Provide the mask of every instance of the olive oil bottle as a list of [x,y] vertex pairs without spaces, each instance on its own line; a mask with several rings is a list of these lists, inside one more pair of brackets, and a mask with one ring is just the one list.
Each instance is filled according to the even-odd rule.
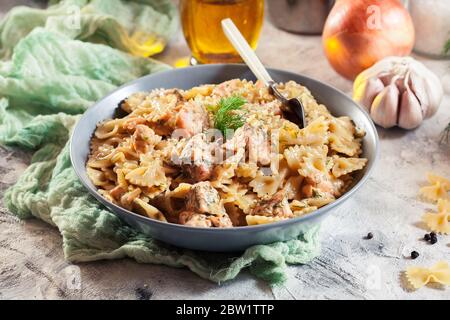
[[264,0],[180,0],[180,10],[183,32],[188,45],[192,53],[193,63],[227,63],[240,62],[241,60],[238,54],[233,48],[222,31],[221,20],[227,18],[231,18],[254,50],[255,50],[263,22],[264,14]]

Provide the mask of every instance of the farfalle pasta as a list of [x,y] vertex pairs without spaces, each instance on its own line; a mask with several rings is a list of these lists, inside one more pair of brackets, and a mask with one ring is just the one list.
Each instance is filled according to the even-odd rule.
[[333,158],[333,162],[332,173],[334,177],[338,178],[344,175],[346,175],[354,171],[357,171],[363,169],[367,162],[367,159],[359,158],[350,158],[334,156]]
[[450,181],[445,178],[430,172],[429,171],[427,178],[429,185],[421,188],[419,193],[426,201],[437,202],[437,212],[427,212],[422,216],[422,220],[431,231],[444,234],[450,234],[450,199],[447,192],[450,190]]
[[361,152],[361,147],[360,138],[363,133],[358,131],[354,125],[352,120],[348,117],[340,117],[338,118],[334,118],[330,121],[329,128],[330,133],[329,136],[329,141],[331,149],[348,156],[353,157],[358,156]]
[[437,206],[437,212],[427,212],[423,215],[422,219],[429,229],[437,233],[450,234],[450,202],[446,200],[440,199],[439,198]]
[[442,261],[435,264],[435,265],[430,268],[416,267],[411,267],[407,268],[406,273],[406,277],[412,286],[416,289],[418,289],[430,283],[439,283],[443,285],[450,285],[450,268],[447,262]]
[[[196,227],[234,227],[270,223],[306,215],[334,201],[349,189],[354,180],[353,174],[366,166],[367,160],[360,157],[363,132],[347,117],[333,117],[324,105],[318,104],[307,88],[293,82],[279,84],[277,89],[288,98],[299,98],[305,106],[307,126],[303,128],[283,117],[280,104],[261,83],[235,79],[220,84],[199,86],[188,90],[174,89],[160,89],[132,94],[118,105],[125,116],[100,122],[91,140],[91,151],[86,163],[88,176],[103,197],[122,207],[156,220]],[[230,123],[229,128],[218,124],[219,115]],[[230,109],[224,113],[221,108],[228,103]]]
[[420,193],[423,198],[429,201],[436,202],[440,199],[448,199],[448,192],[450,189],[450,181],[444,178],[439,176],[432,173],[428,173],[427,178],[430,185],[422,187],[420,190]]

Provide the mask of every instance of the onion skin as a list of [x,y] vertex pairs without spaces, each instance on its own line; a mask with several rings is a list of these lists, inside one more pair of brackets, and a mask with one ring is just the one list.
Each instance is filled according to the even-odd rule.
[[[357,75],[377,62],[388,56],[405,56],[410,54],[414,46],[415,36],[414,26],[408,11],[399,0],[337,0],[325,24],[323,35],[323,45],[328,61],[337,72],[349,80],[354,80]],[[381,22],[378,28],[373,22],[377,20]]]

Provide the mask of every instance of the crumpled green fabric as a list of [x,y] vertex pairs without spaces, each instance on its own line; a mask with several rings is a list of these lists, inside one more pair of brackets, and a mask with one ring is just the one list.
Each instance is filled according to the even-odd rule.
[[[109,35],[121,28],[130,28],[114,23],[108,25],[108,33],[102,33],[110,46],[88,42],[93,39],[73,35],[49,27],[50,18],[59,17],[56,9],[75,2],[71,0],[63,1],[47,10],[34,12],[27,8],[15,10],[0,27],[2,41],[0,49],[4,57],[0,64],[0,144],[21,147],[34,152],[31,164],[16,184],[5,192],[4,203],[11,212],[21,218],[37,217],[58,228],[63,238],[64,255],[69,261],[78,262],[129,257],[139,262],[161,264],[176,267],[187,267],[201,277],[217,282],[233,279],[243,269],[248,267],[254,275],[273,284],[279,284],[286,280],[286,264],[305,264],[319,254],[319,233],[316,227],[296,239],[281,243],[254,246],[239,254],[206,253],[177,248],[157,241],[132,229],[94,199],[80,183],[71,166],[68,150],[68,141],[71,130],[82,112],[96,101],[118,86],[143,75],[167,69],[167,66],[147,58],[132,56],[120,50],[129,40],[117,44]],[[11,53],[12,58],[8,59],[8,47],[2,40],[15,38],[5,27],[13,15],[20,16],[24,14],[29,18],[30,27],[22,23],[19,29],[24,37],[18,40]],[[134,1],[136,5],[163,8],[160,13],[173,20],[177,18],[169,1],[142,1]],[[169,33],[159,33],[161,25],[168,26],[175,22],[164,19],[146,21],[148,30],[161,37],[169,37]],[[105,1],[75,1],[83,5],[81,10],[84,21],[85,8]],[[90,30],[97,28],[98,24],[93,20],[83,27]],[[118,8],[124,8],[125,1],[111,1],[117,3]],[[42,16],[46,17],[47,23],[36,24]],[[130,15],[139,13],[130,9]],[[108,7],[111,12],[116,12],[113,7]],[[104,16],[106,11],[99,11]]]
[[61,33],[73,39],[105,44],[123,51],[142,56],[148,56],[162,51],[165,44],[177,29],[177,9],[169,0],[71,0],[57,1],[53,0],[54,5],[44,10],[26,7],[17,7],[12,9],[0,24],[0,59],[9,58],[18,42],[37,27],[44,27],[49,30]]

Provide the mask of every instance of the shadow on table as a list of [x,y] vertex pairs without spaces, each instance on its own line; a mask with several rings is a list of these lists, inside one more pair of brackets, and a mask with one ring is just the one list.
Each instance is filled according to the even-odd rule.
[[401,139],[408,134],[415,131],[414,129],[412,130],[406,130],[398,127],[386,129],[379,126],[376,126],[380,140],[397,140]]

